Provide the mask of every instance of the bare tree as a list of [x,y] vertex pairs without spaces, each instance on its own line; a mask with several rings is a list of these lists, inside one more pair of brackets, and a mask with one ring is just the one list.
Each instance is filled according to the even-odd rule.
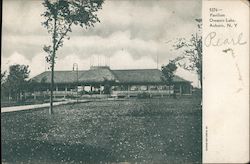
[[47,53],[46,60],[50,64],[51,72],[51,76],[50,99],[50,108],[49,113],[52,114],[53,112],[53,101],[54,79],[54,70],[56,55],[57,50],[58,51],[59,47],[62,47],[64,38],[69,39],[68,33],[72,32],[72,25],[79,25],[87,28],[92,26],[93,28],[95,23],[100,22],[96,14],[97,11],[102,8],[103,0],[50,0],[44,0],[43,5],[46,10],[42,15],[46,20],[41,24],[45,27],[52,38],[51,45],[45,45],[43,49]]
[[175,61],[178,65],[185,69],[189,71],[194,71],[197,73],[198,77],[201,87],[202,89],[202,34],[201,36],[202,20],[200,19],[196,19],[196,21],[198,24],[198,31],[194,34],[192,34],[190,39],[180,38],[177,41],[174,45],[174,48],[177,50],[182,50],[182,56],[177,57]]

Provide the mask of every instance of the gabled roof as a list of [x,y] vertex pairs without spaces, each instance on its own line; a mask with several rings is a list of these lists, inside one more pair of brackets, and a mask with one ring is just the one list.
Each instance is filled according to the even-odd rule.
[[162,78],[162,74],[160,70],[156,69],[136,69],[132,70],[112,70],[112,71],[115,75],[121,84],[122,83],[161,83],[163,82]]
[[79,76],[79,80],[80,82],[91,83],[97,83],[104,82],[106,80],[111,81],[115,81],[116,79],[114,75],[110,70],[111,69],[106,68],[103,68],[99,69],[91,69],[87,71],[86,71]]
[[[109,69],[90,69],[92,70],[78,71],[78,81],[84,83],[98,83],[102,82],[106,80],[110,81],[114,81],[115,79],[114,75],[112,73]],[[75,71],[55,71],[54,74],[54,82],[57,83],[76,83],[77,79],[77,72]],[[37,82],[51,83],[50,82],[51,77],[51,73],[49,70],[38,75],[31,79]]]
[[173,77],[173,81],[176,82],[187,82],[191,83],[191,81],[186,80],[176,75]]
[[[161,71],[157,69],[142,69],[120,70],[111,70],[108,68],[95,68],[97,69],[93,69],[82,71],[78,71],[78,81],[82,83],[101,83],[105,81],[106,80],[111,81],[115,81],[119,83],[132,83],[130,84],[147,83],[156,84],[163,83],[163,75]],[[76,71],[55,71],[54,74],[54,82],[57,83],[75,83],[77,80],[77,75]],[[37,82],[50,83],[51,73],[49,70],[38,75],[31,79]],[[186,82],[190,82],[178,76],[175,76],[173,79],[174,82]]]
[[[54,82],[57,83],[72,83],[76,82],[76,78],[77,78],[76,72],[72,71],[55,71],[54,74]],[[32,80],[37,82],[50,83],[51,75],[51,71],[46,71],[36,76],[31,79]],[[87,71],[79,71],[78,73],[79,77],[80,75]]]
[[[112,71],[115,75],[121,84],[122,83],[163,83],[163,74],[160,70],[156,69],[133,69],[129,70],[112,70]],[[174,82],[190,82],[186,80],[176,75],[175,75],[173,79]]]

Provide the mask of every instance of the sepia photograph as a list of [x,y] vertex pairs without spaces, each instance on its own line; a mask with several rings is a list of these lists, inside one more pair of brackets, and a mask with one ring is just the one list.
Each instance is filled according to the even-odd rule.
[[48,0],[2,0],[1,85],[1,159],[3,164],[28,163],[34,164],[85,163],[176,163],[202,163],[202,75],[202,0]]

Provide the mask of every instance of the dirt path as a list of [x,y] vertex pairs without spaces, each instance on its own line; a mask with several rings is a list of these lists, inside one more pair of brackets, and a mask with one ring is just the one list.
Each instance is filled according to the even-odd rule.
[[[12,112],[19,111],[28,110],[42,108],[49,107],[50,105],[50,103],[45,103],[43,104],[39,104],[29,105],[17,106],[9,107],[5,107],[1,108],[1,113]],[[77,102],[77,100],[66,100],[68,101],[54,102],[53,105],[56,106],[62,105],[75,103]],[[89,102],[89,100],[78,100],[78,103],[79,102]]]

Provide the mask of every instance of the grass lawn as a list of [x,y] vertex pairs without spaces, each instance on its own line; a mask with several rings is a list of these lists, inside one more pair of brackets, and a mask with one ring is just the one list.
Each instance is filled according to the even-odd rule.
[[2,114],[1,118],[2,128],[2,161],[13,163],[94,163],[117,162],[128,161],[126,162],[165,163],[201,163],[201,109],[199,103],[199,99],[190,97],[177,99],[168,98],[158,99],[134,99],[119,101],[105,101],[93,102],[69,105],[55,107],[55,115],[49,116],[47,108],[38,110],[7,113]]

